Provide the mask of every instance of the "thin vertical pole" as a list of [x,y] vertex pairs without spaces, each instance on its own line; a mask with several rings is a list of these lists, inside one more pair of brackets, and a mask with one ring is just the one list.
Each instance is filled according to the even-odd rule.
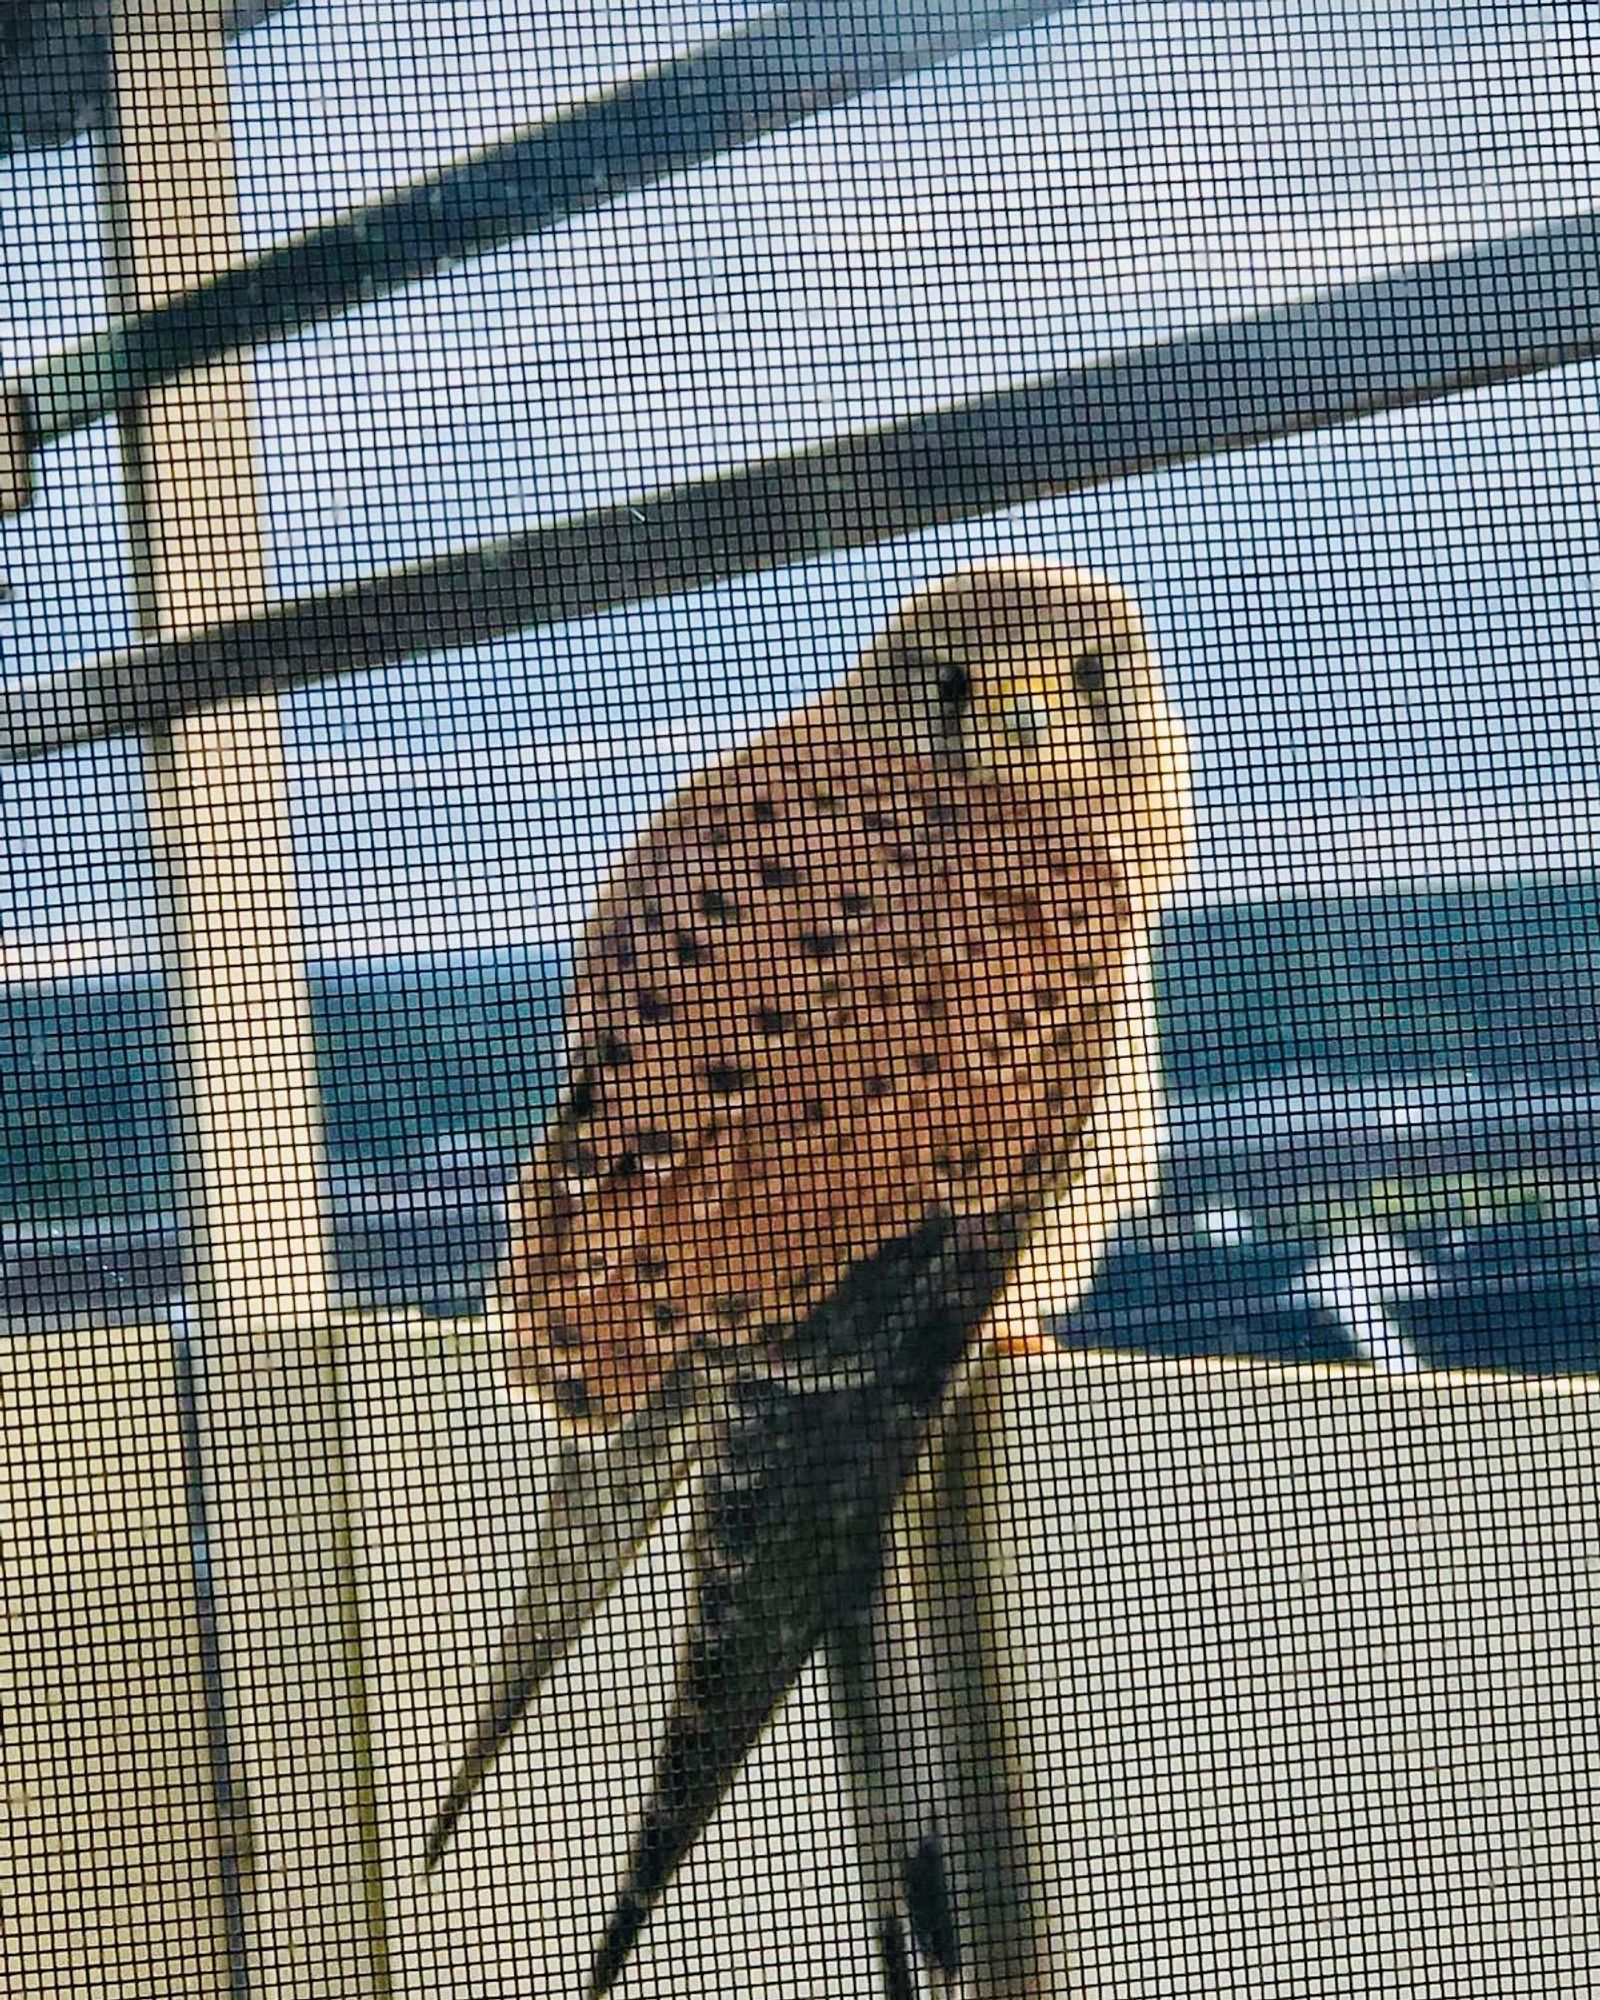
[[[365,1717],[322,1193],[324,1181],[308,992],[294,890],[284,752],[277,706],[269,699],[238,702],[148,739],[148,792],[176,1057],[179,1193],[187,1244],[187,1324],[197,1383],[203,1501],[215,1588],[224,1744],[239,1821],[241,1917],[249,1989],[285,2000],[379,1995],[386,1990],[370,1750]],[[106,157],[116,308],[126,316],[204,283],[241,258],[220,0],[119,0],[114,19],[115,118]],[[139,629],[164,640],[262,609],[266,595],[248,365],[235,359],[211,365],[143,398],[123,415],[122,433]]]
[[1016,1489],[1005,1460],[1017,1447],[1007,1430],[1008,1362],[991,1349],[980,1352],[948,1411],[931,1470],[930,1535],[935,1611],[933,1712],[943,1733],[938,1757],[945,1776],[944,1831],[960,1934],[963,2000],[1068,2000],[1082,1991],[1074,1949],[1075,1913],[1070,1906],[1063,1858],[1049,1840],[1037,1786],[1053,1745],[1025,1742],[1030,1670],[1021,1615],[1025,1594],[1015,1577]]

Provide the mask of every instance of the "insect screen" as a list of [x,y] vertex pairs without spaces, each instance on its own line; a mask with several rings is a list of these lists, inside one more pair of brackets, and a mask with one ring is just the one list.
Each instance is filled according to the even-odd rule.
[[1588,10],[1527,0],[1150,0],[651,0],[14,0],[0,40],[0,760],[0,1557],[5,1615],[0,1967],[18,1995],[960,2000],[1580,1994],[1600,1969],[1592,1883],[1600,1255],[1595,721],[1600,128]]

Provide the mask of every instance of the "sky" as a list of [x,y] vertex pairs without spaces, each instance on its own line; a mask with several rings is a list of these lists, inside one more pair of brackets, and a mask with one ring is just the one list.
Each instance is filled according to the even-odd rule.
[[[273,588],[286,597],[726,467],[1600,205],[1600,29],[1569,4],[1150,4],[1103,0],[260,352],[256,367]],[[314,955],[346,957],[562,938],[622,840],[695,765],[836,677],[890,605],[913,585],[975,554],[1017,549],[1116,573],[1143,599],[1196,748],[1202,847],[1189,894],[1206,898],[1589,869],[1600,804],[1595,721],[1598,371],[1586,366],[543,633],[323,685],[287,700],[303,915]],[[338,213],[744,18],[739,6],[336,4],[294,6],[236,45],[233,66],[243,213],[256,248]],[[151,896],[136,750],[115,744],[0,777],[0,977],[137,962],[148,952]],[[129,636],[113,440],[104,426],[45,453],[39,505],[0,529],[0,671],[22,676]],[[0,366],[15,366],[103,323],[94,144],[0,166]]]

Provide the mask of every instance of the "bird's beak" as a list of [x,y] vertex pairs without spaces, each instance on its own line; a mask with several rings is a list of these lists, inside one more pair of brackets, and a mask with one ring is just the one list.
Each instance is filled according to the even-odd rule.
[[1021,747],[1035,749],[1044,744],[1051,734],[1052,717],[1048,706],[1036,696],[1022,695],[1008,702],[1001,710],[1000,723],[1006,737]]

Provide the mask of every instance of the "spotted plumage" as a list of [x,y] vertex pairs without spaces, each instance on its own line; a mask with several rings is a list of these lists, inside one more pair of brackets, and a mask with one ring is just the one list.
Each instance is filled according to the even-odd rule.
[[887,774],[838,707],[819,720],[807,713],[703,780],[654,826],[603,899],[581,949],[568,1018],[575,1082],[553,1133],[520,1181],[507,1293],[516,1377],[570,1411],[610,1421],[640,1402],[687,1351],[726,1347],[730,1335],[781,1351],[797,1320],[827,1297],[850,1264],[915,1226],[935,1202],[977,1213],[1049,1184],[1062,1168],[1092,1098],[1133,911],[1114,859],[1024,786],[934,763]]
[[571,1082],[554,1127],[513,1191],[511,1244],[497,1301],[512,1378],[576,1424],[531,1579],[468,1755],[429,1838],[430,1866],[525,1703],[696,1458],[704,1467],[695,1549],[697,1604],[655,1792],[594,1971],[596,1995],[617,1975],[649,1910],[805,1659],[826,1639],[835,1652],[862,1839],[884,1851],[869,1871],[884,1979],[904,1991],[911,1950],[948,1975],[959,1935],[924,1805],[887,1806],[886,1736],[870,1717],[886,1641],[870,1641],[884,1532],[933,1418],[981,1328],[1026,1325],[1040,1302],[1071,1304],[1115,1215],[1142,1197],[1151,1169],[1155,1083],[1149,1029],[1148,934],[1188,839],[1187,765],[1132,603],[1104,580],[1024,562],[1000,562],[949,577],[909,600],[835,690],[697,778],[643,833],[603,893],[581,941],[567,1016]]

